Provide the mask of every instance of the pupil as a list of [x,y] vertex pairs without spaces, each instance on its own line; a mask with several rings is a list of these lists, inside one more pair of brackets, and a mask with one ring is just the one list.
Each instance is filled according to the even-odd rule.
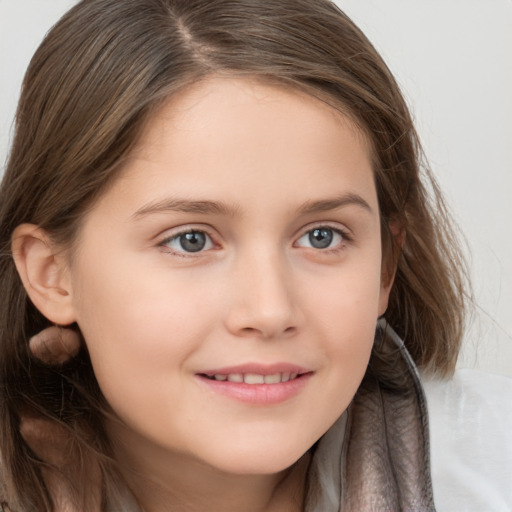
[[180,244],[183,249],[188,252],[197,252],[203,249],[206,243],[206,237],[204,233],[194,231],[180,235]]
[[333,230],[326,228],[319,228],[312,230],[309,234],[309,240],[313,248],[323,249],[329,247],[333,239]]

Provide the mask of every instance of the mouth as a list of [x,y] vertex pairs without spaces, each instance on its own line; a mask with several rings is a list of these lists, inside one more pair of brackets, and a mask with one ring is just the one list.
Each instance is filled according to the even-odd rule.
[[256,364],[249,364],[240,366],[211,370],[195,374],[214,394],[219,394],[237,401],[256,406],[271,406],[286,402],[302,392],[315,372],[289,364],[279,364],[267,366]]

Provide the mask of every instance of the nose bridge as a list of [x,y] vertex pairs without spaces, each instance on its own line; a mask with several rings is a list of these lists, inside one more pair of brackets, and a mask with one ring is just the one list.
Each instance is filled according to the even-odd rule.
[[258,335],[269,338],[293,332],[297,326],[296,310],[294,300],[292,281],[292,274],[285,255],[277,246],[269,247],[262,244],[239,254],[236,262],[235,279],[233,283],[233,300],[228,317],[228,325],[229,329],[239,335]]

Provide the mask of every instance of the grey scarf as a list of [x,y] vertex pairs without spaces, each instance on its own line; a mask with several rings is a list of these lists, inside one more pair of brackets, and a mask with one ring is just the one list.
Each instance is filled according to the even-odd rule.
[[307,512],[435,512],[430,473],[428,422],[426,403],[416,367],[400,338],[385,321],[381,320],[378,325],[373,350],[367,371],[358,391],[347,411],[320,441],[313,457],[311,469],[311,488],[306,507]]

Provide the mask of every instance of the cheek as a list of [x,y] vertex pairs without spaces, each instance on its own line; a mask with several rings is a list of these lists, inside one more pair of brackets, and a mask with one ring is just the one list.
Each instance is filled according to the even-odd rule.
[[320,333],[324,341],[321,347],[330,372],[329,380],[332,394],[337,395],[346,407],[357,389],[366,369],[373,344],[381,299],[380,270],[379,259],[375,258],[367,262],[361,261],[347,269],[335,273],[326,280],[323,287],[323,293],[310,294],[308,319],[314,330]]
[[[308,299],[307,307],[310,311],[309,319],[317,323],[327,330],[332,337],[350,338],[356,340],[360,337],[367,338],[367,334],[374,331],[379,314],[381,298],[380,261],[378,251],[373,258],[360,259],[354,258],[339,268],[331,270],[323,275],[317,274],[315,278],[306,283],[302,295]],[[309,295],[305,293],[307,287],[310,291]]]
[[208,334],[207,322],[201,323],[197,321],[197,304],[169,292],[168,288],[143,279],[140,284],[121,282],[113,280],[98,282],[90,279],[84,289],[87,302],[82,303],[79,324],[86,341],[95,375],[103,395],[118,417],[137,431],[148,432],[148,424],[165,424],[169,430],[176,423],[170,419],[179,411],[187,407],[182,399],[186,372],[186,362]]
[[182,365],[207,336],[211,328],[212,304],[204,304],[210,299],[198,293],[193,286],[183,286],[182,282],[165,280],[160,272],[150,271],[135,271],[118,265],[115,272],[106,273],[94,268],[83,269],[87,278],[77,283],[78,295],[81,299],[76,303],[77,321],[86,341],[97,379],[107,399],[114,400],[114,395],[125,391],[141,398],[150,386],[159,386],[164,379],[169,380],[169,369],[173,370],[173,379],[179,379]]

